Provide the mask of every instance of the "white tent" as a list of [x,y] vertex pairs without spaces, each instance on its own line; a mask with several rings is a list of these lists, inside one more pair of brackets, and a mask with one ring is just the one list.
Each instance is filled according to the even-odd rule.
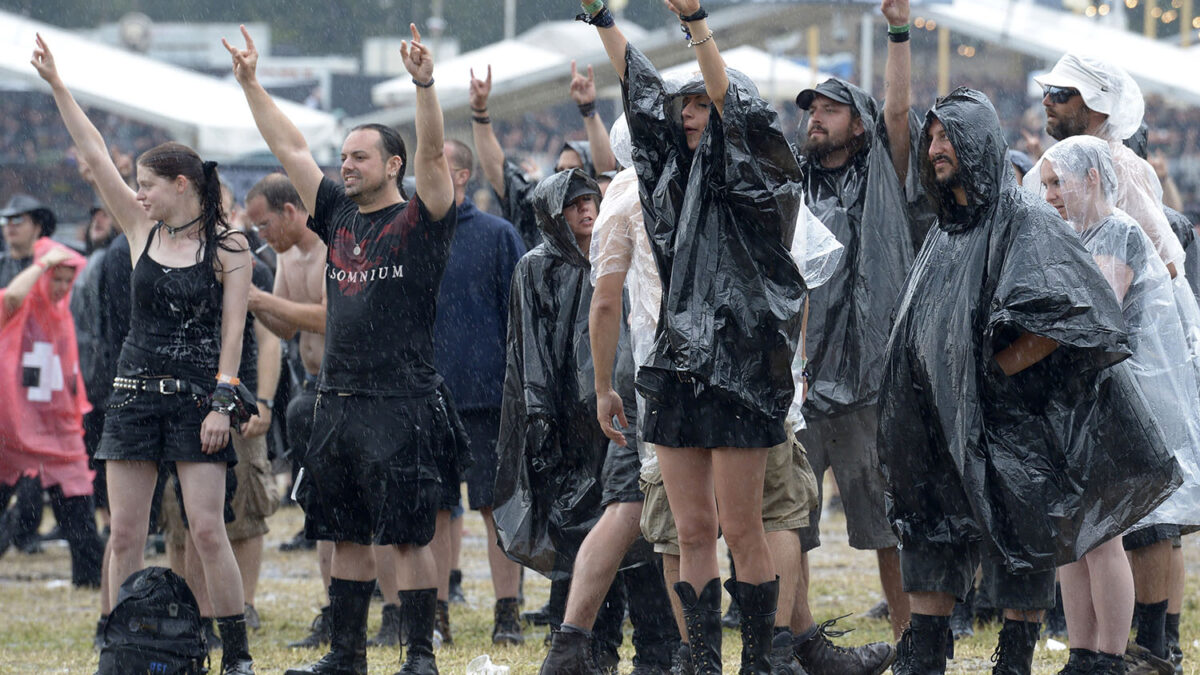
[[1200,104],[1200,81],[1195,75],[1200,69],[1200,53],[1195,49],[1182,49],[1175,45],[1154,40],[1086,18],[1026,2],[1011,2],[1007,0],[955,0],[949,4],[929,3],[913,9],[914,14],[923,14],[951,30],[1051,61],[1069,52],[1095,56],[1109,60],[1126,69],[1144,90],[1178,98],[1193,104]]
[[[41,33],[54,55],[60,74],[78,101],[149,124],[165,128],[178,140],[191,146],[206,158],[224,159],[267,150],[266,145],[258,132],[240,87],[231,80],[222,80],[88,40],[71,32],[5,12],[0,12],[0,73],[32,83],[41,90],[49,90],[30,64],[35,33]],[[290,102],[279,101],[280,108],[300,129],[314,151],[321,153],[338,142],[336,121],[331,115]]]
[[[740,71],[746,75],[758,86],[760,95],[768,101],[792,100],[799,92],[831,77],[828,73],[818,72],[814,74],[811,68],[800,65],[788,58],[772,54],[752,46],[741,46],[721,52],[727,67]],[[694,61],[667,68],[661,74],[665,80],[684,79],[699,71],[698,63]]]

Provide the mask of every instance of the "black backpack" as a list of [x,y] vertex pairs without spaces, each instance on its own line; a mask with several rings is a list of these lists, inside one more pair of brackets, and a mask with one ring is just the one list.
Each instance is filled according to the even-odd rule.
[[149,567],[129,576],[120,587],[117,602],[103,625],[103,642],[97,675],[205,675],[208,671],[208,651],[198,605],[185,581],[169,569],[161,567]]

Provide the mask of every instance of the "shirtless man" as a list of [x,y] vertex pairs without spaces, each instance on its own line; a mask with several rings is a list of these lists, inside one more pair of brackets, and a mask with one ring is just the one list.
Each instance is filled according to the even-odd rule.
[[[315,385],[324,351],[326,310],[323,273],[328,248],[306,224],[309,218],[297,191],[283,174],[272,174],[263,178],[246,194],[246,217],[277,254],[277,269],[273,293],[264,293],[253,287],[249,297],[249,308],[261,324],[283,339],[288,341],[299,332],[299,349],[306,376],[299,393],[292,398],[287,411],[288,446],[296,464],[308,442],[316,396]],[[289,646],[300,647],[317,647],[329,641],[326,607],[314,622],[311,635]],[[323,588],[329,589],[332,542],[320,542],[317,546]]]

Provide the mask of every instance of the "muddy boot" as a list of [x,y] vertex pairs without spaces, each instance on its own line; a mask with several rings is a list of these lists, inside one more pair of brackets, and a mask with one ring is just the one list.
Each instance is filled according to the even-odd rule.
[[794,637],[790,630],[785,628],[776,628],[771,644],[770,657],[771,671],[772,675],[809,675],[801,665],[795,655],[793,647]]
[[892,667],[892,675],[945,675],[948,646],[953,644],[949,626],[949,617],[923,615],[912,613],[909,627],[904,632],[896,648],[895,662]]
[[992,657],[994,664],[992,671],[993,675],[1031,675],[1033,653],[1040,634],[1040,622],[1029,622],[1006,619],[999,634],[998,643]]
[[742,651],[739,671],[740,675],[771,675],[770,657],[774,634],[775,613],[778,596],[778,576],[775,580],[756,585],[729,579],[724,584],[727,592],[738,601],[741,612],[740,626],[742,639]]
[[1080,670],[1079,673],[1088,673],[1094,675],[1125,675],[1129,672],[1123,655],[1107,654],[1102,652],[1096,654],[1096,658],[1092,665],[1092,670]]
[[394,646],[402,644],[400,625],[401,610],[398,603],[387,603],[382,606],[382,621],[376,636],[367,641],[367,647]]
[[328,618],[329,606],[325,606],[320,610],[319,614],[315,617],[310,626],[310,634],[300,640],[288,643],[288,648],[317,648],[330,643],[330,630]]
[[1165,623],[1165,633],[1168,652],[1169,660],[1175,668],[1176,673],[1183,673],[1182,667],[1183,655],[1180,644],[1180,622],[1181,614],[1177,613],[1175,614],[1167,613]]
[[224,645],[222,654],[221,675],[254,675],[253,662],[249,652],[248,645],[247,627],[244,614],[240,614],[216,619],[217,625]]
[[450,627],[449,604],[447,601],[437,600],[436,605],[434,629],[440,639],[440,643],[444,645],[453,645],[454,643]]
[[811,675],[855,674],[876,675],[885,671],[895,658],[896,651],[890,643],[879,642],[848,648],[834,644],[830,638],[843,636],[847,631],[833,631],[832,627],[838,619],[833,619],[816,626],[795,637],[793,643],[796,656],[803,668]]
[[504,645],[502,644],[517,645],[524,643],[523,631],[519,617],[519,605],[516,597],[501,598],[496,601],[494,612],[494,624],[492,636],[493,644]]
[[1096,671],[1096,662],[1100,655],[1094,651],[1078,648],[1072,648],[1069,652],[1069,656],[1068,661],[1063,668],[1059,671],[1057,675],[1089,675]]
[[591,642],[591,633],[569,625],[563,625],[560,629],[553,632],[550,649],[545,658],[539,671],[539,675],[599,675],[600,671],[593,660]]
[[333,578],[329,587],[330,605],[323,614],[330,637],[330,651],[317,662],[307,667],[287,670],[285,675],[367,675],[366,638],[367,615],[374,586],[374,581],[367,582],[353,581]]
[[681,600],[689,641],[690,656],[694,675],[722,675],[721,649],[722,633],[720,606],[721,596],[720,580],[715,578],[708,581],[698,597],[690,583],[680,581],[674,584],[674,590]]
[[433,650],[433,634],[440,603],[437,599],[437,588],[400,591],[402,624],[408,638],[408,647],[405,661],[396,675],[439,675]]

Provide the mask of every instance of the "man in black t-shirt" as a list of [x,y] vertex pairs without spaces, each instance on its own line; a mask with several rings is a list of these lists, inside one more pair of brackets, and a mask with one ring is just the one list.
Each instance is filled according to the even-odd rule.
[[413,40],[400,48],[415,85],[417,145],[413,160],[417,194],[407,202],[399,190],[408,159],[404,143],[393,129],[378,124],[353,128],[342,145],[342,186],[324,177],[299,130],[279,109],[255,77],[258,54],[246,30],[244,51],[225,43],[261,134],[284,168],[313,219],[309,224],[329,248],[325,274],[327,302],[326,342],[312,436],[298,479],[297,498],[306,511],[306,535],[335,542],[330,596],[331,651],[315,664],[286,673],[366,673],[366,619],[375,577],[372,544],[396,547],[402,625],[408,636],[408,654],[401,673],[437,673],[432,646],[438,575],[429,543],[434,535],[441,471],[458,451],[455,417],[433,362],[432,336],[437,294],[456,222],[453,187],[443,148],[443,122],[434,84],[432,57],[413,25]]

